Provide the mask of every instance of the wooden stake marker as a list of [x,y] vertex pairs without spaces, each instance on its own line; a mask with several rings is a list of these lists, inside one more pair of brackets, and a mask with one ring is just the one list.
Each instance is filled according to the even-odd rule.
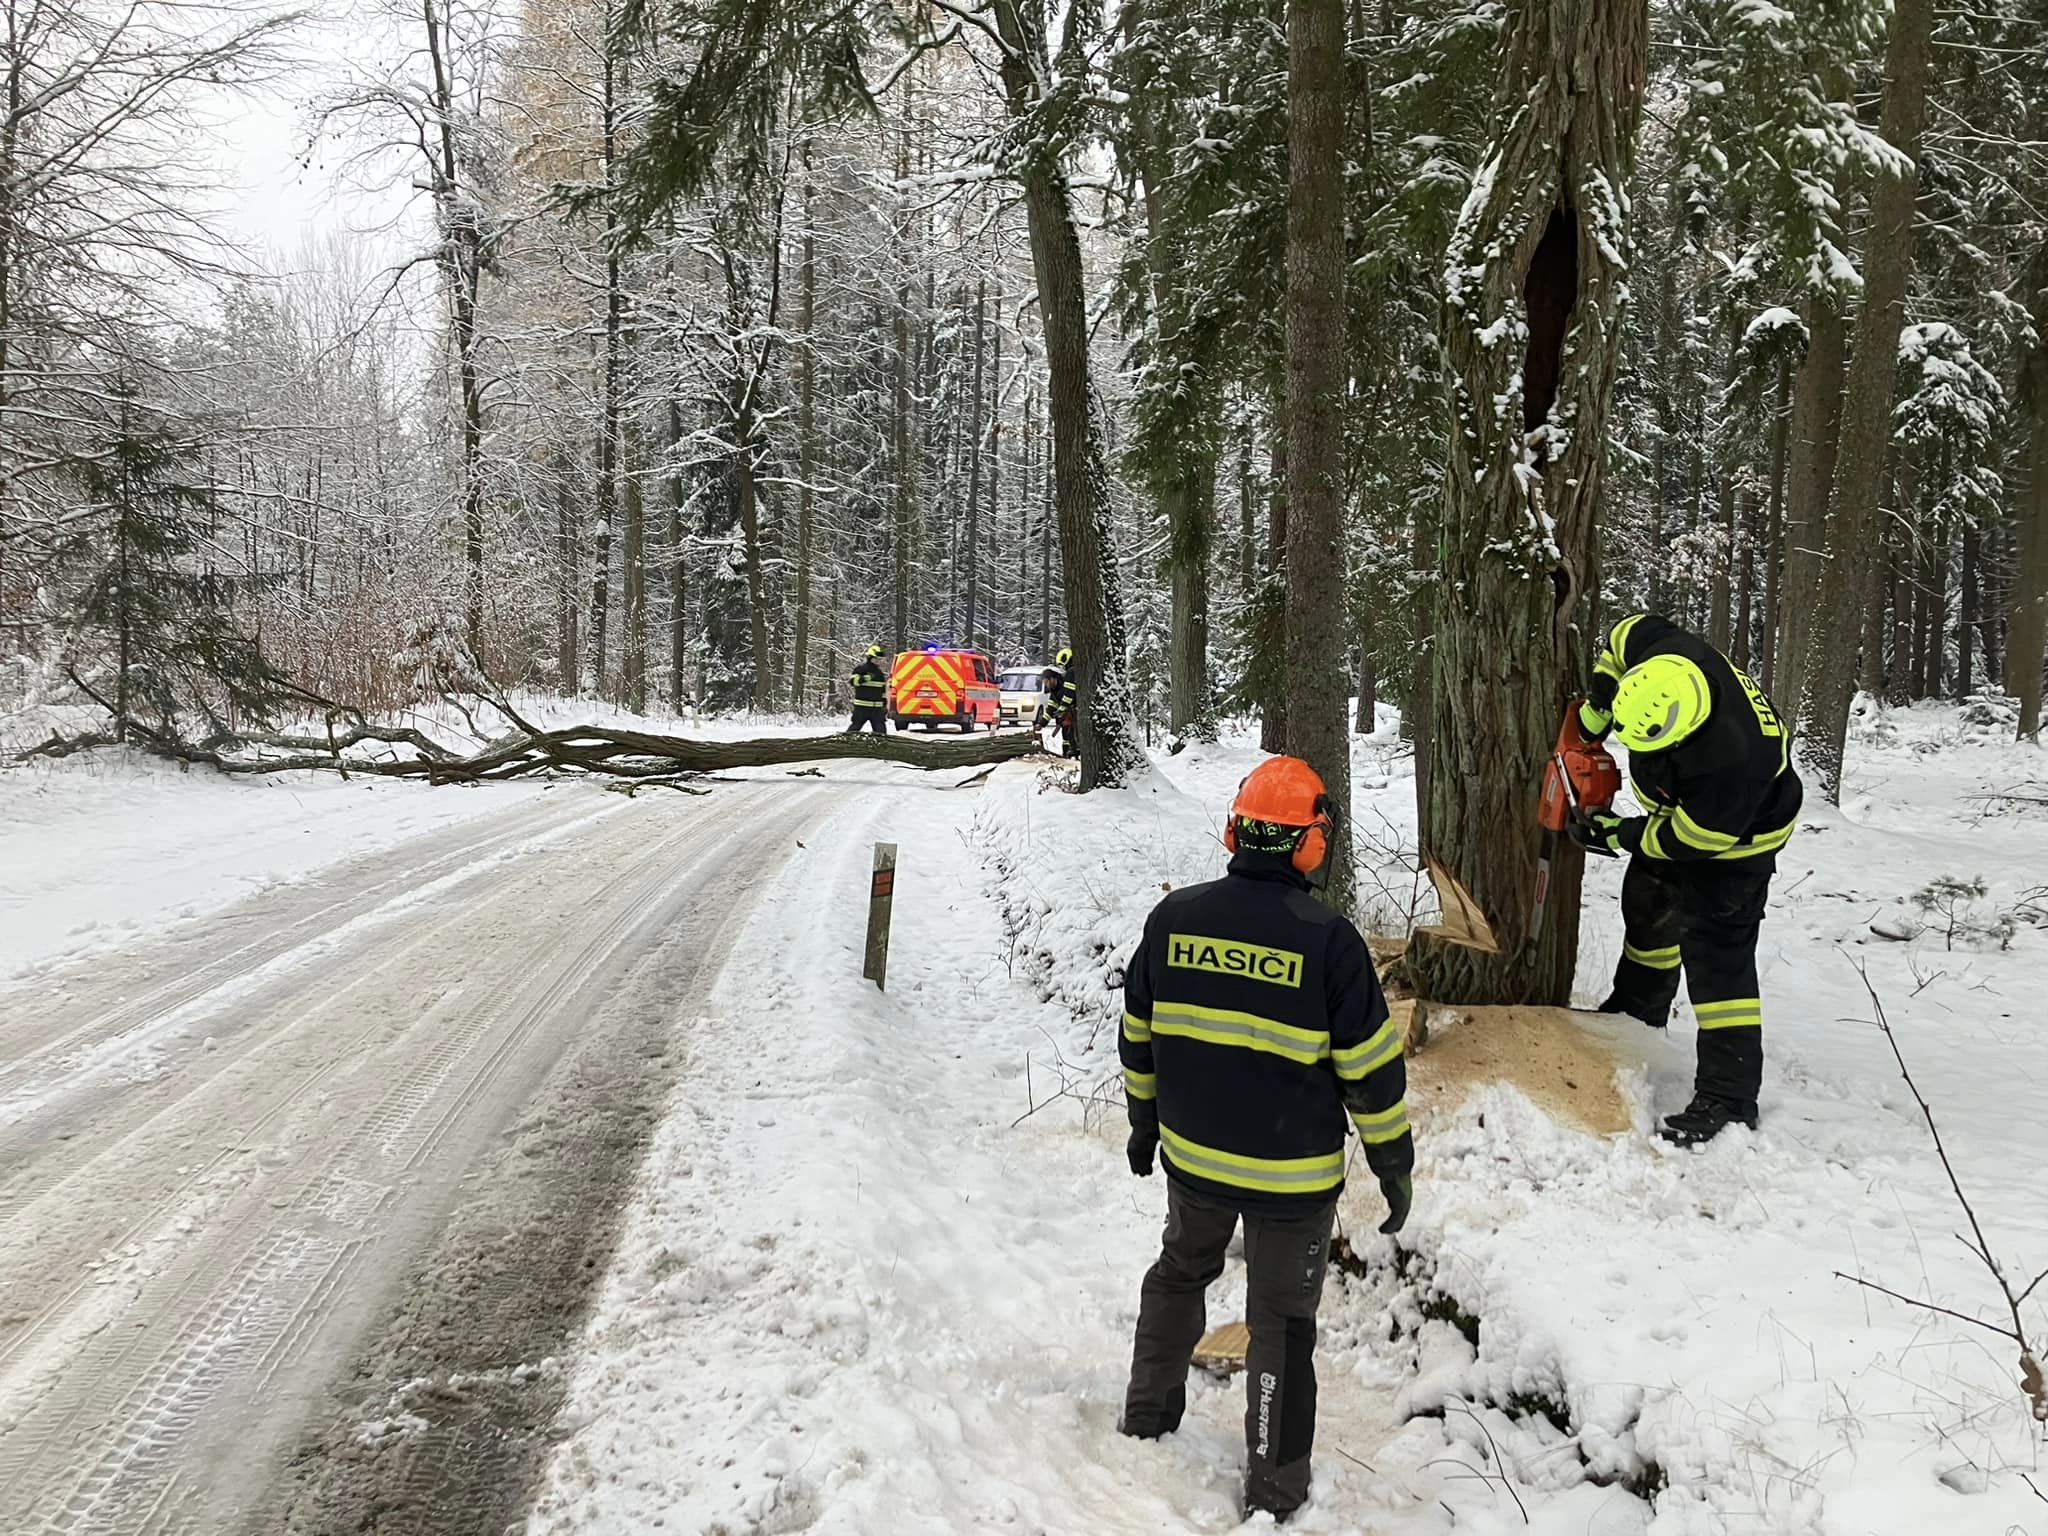
[[879,989],[885,991],[897,853],[897,844],[877,843],[874,847],[874,860],[870,897],[863,977],[874,981]]

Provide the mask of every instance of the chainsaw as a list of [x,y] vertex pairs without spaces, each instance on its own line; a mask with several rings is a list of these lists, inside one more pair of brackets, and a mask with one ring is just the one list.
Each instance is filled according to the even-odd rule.
[[1587,737],[1579,722],[1579,701],[1574,700],[1568,707],[1542,780],[1538,811],[1541,838],[1536,886],[1528,942],[1533,948],[1543,929],[1552,864],[1557,846],[1575,813],[1582,816],[1610,807],[1622,784],[1618,767],[1602,743]]

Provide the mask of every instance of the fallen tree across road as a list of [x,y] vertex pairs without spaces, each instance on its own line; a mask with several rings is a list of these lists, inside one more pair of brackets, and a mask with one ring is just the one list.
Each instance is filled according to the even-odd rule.
[[[526,728],[464,756],[415,733],[357,726],[330,737],[253,733],[235,742],[190,743],[130,721],[132,743],[159,756],[242,775],[298,771],[332,771],[420,779],[436,784],[509,780],[547,771],[579,771],[635,779],[840,759],[872,759],[931,771],[993,764],[1038,754],[1043,750],[1034,734],[1020,731],[949,740],[839,733],[712,742],[593,724],[546,730]],[[415,747],[418,756],[359,757],[349,751],[367,741]],[[80,744],[54,735],[49,741],[18,755],[22,758],[69,755]]]

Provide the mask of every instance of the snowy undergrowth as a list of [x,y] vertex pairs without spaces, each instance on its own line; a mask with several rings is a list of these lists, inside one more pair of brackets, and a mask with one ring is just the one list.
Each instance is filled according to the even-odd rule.
[[[1814,806],[1782,862],[1761,952],[1770,1059],[1762,1131],[1683,1155],[1635,1134],[1605,1141],[1555,1125],[1510,1088],[1482,1088],[1459,1113],[1423,1130],[1418,1208],[1397,1261],[1387,1244],[1361,1242],[1359,1273],[1325,1302],[1327,1369],[1393,1398],[1406,1425],[1371,1458],[1400,1529],[1524,1528],[1681,1535],[2048,1531],[2048,1504],[2028,1485],[2042,1452],[2018,1386],[2017,1350],[1987,1331],[1891,1300],[1836,1277],[1852,1274],[1995,1324],[2004,1308],[1981,1265],[1950,1236],[1963,1218],[1873,1017],[1857,967],[1867,968],[1994,1244],[2022,1284],[2048,1262],[2048,1116],[2048,945],[2035,889],[2048,875],[2048,818],[1993,793],[2041,775],[2040,756],[1951,708],[1873,716],[1858,731],[1843,810]],[[978,820],[1018,968],[1062,1021],[1047,1026],[1061,1072],[1094,1105],[1109,1099],[1120,963],[1161,887],[1213,876],[1223,860],[1216,834],[1232,790],[1258,754],[1244,735],[1170,759],[1132,790],[1080,799],[1011,781]],[[1367,909],[1408,877],[1394,853],[1413,842],[1412,778],[1386,739],[1362,740],[1354,767]],[[1949,945],[1940,925],[1902,944],[1877,937],[1886,916],[1944,877],[1981,888],[1984,913],[2019,913],[1997,943]],[[1618,867],[1601,864],[1589,878],[1579,991],[1596,998],[1619,948]],[[1684,1103],[1685,1073],[1662,1071],[1645,1088],[1658,1114]],[[1368,1232],[1375,1196],[1355,1179],[1344,1210],[1351,1231]],[[1321,1489],[1317,1501],[1333,1517],[1368,1513]],[[1672,1034],[1689,1064],[1692,1026],[1682,1005]],[[2048,1328],[2040,1291],[2026,1313],[2038,1339]]]

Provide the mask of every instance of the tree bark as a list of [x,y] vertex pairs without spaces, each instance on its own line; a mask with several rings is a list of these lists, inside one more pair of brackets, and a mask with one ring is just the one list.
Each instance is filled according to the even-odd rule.
[[800,326],[803,339],[800,358],[798,388],[799,484],[797,490],[797,545],[794,630],[792,650],[790,700],[793,709],[805,705],[809,666],[814,546],[814,482],[816,470],[816,248],[810,176],[810,146],[804,150],[804,225],[800,282]]
[[1873,538],[1889,440],[1899,337],[1913,258],[1913,217],[1918,178],[1917,156],[1924,121],[1933,12],[1932,0],[1896,0],[1890,25],[1881,131],[1902,161],[1881,171],[1872,195],[1872,218],[1864,268],[1864,305],[1842,406],[1841,437],[1829,510],[1827,558],[1812,611],[1798,712],[1805,757],[1823,799],[1838,804],[1862,604],[1868,601]]
[[628,423],[625,429],[624,473],[622,487],[623,516],[622,657],[622,690],[627,709],[642,715],[647,709],[646,662],[646,593],[644,489],[641,478],[640,436],[637,423]]
[[1288,0],[1290,193],[1288,210],[1286,323],[1289,514],[1287,548],[1286,726],[1290,753],[1307,761],[1324,782],[1340,829],[1329,855],[1326,898],[1337,911],[1349,914],[1354,904],[1350,827],[1351,783],[1346,705],[1349,697],[1342,488],[1343,406],[1346,361],[1345,228],[1341,164],[1345,122],[1345,38],[1343,0]]
[[2027,447],[2015,520],[2017,545],[2005,650],[2007,686],[2019,699],[2018,738],[2038,741],[2042,724],[2044,653],[2048,653],[2048,241],[2044,241],[2031,262],[2028,277],[2030,318],[2036,340],[2022,360],[2020,402],[2027,427]]
[[[1289,430],[1284,405],[1275,414],[1270,460],[1265,584],[1269,602],[1275,592],[1284,590],[1289,542]],[[1275,754],[1287,751],[1287,694],[1284,677],[1287,618],[1285,601],[1278,601],[1265,618],[1275,633],[1254,633],[1252,643],[1269,651],[1266,668],[1269,681],[1260,698],[1261,750]]]
[[986,436],[985,375],[985,345],[987,298],[986,277],[978,279],[972,336],[973,370],[968,422],[969,481],[967,498],[964,615],[965,643],[969,649],[979,649],[979,571],[978,552],[981,536],[980,508],[984,440]]
[[[686,494],[680,467],[672,467],[666,481],[669,507],[669,554],[671,562],[670,606],[668,620],[672,701],[678,711],[687,700],[688,628],[687,624],[688,570],[688,532],[685,519]],[[671,398],[668,404],[668,449],[673,466],[678,466],[684,434],[681,404]]]
[[1771,437],[1770,493],[1763,547],[1759,553],[1763,591],[1760,630],[1756,643],[1761,663],[1760,679],[1767,696],[1774,688],[1780,626],[1780,610],[1784,577],[1786,525],[1785,504],[1792,416],[1793,369],[1789,357],[1780,364],[1777,410]]
[[559,691],[573,697],[580,689],[578,589],[580,577],[578,557],[575,496],[571,481],[572,465],[566,448],[558,448],[554,460],[557,552],[557,627]]
[[1589,591],[1607,445],[1606,416],[1624,340],[1630,234],[1622,190],[1630,184],[1647,67],[1646,0],[1519,0],[1510,8],[1499,136],[1489,149],[1451,242],[1442,338],[1449,411],[1441,585],[1459,597],[1437,607],[1428,796],[1422,808],[1421,847],[1469,891],[1502,943],[1496,956],[1420,935],[1408,954],[1421,995],[1450,1002],[1569,1002],[1577,947],[1581,859],[1567,843],[1556,848],[1541,936],[1534,931],[1538,788],[1565,708],[1586,677],[1589,649],[1578,612]]
[[[1057,146],[1045,146],[1025,157],[1020,169],[1046,349],[1053,483],[1062,560],[1065,609],[1077,674],[1082,791],[1119,785],[1145,761],[1136,733],[1128,681],[1127,634],[1112,535],[1109,493],[1089,357],[1084,273],[1065,168]],[[1028,0],[995,0],[995,16],[1005,48],[1001,72],[1011,116],[1022,124],[1038,119],[1054,75],[1039,12]],[[1083,79],[1086,66],[1076,28],[1082,7],[1067,11],[1068,37],[1059,51],[1062,79]]]
[[1801,686],[1811,607],[1817,596],[1830,495],[1839,446],[1846,354],[1846,318],[1833,296],[1821,293],[1807,303],[1808,349],[1798,371],[1789,423],[1790,466],[1782,497],[1781,573],[1777,607],[1780,626],[1774,644],[1771,686],[1795,688]]

